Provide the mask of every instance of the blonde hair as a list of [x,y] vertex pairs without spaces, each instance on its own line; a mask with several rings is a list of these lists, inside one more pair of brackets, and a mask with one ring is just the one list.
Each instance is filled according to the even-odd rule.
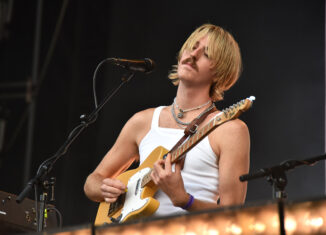
[[[224,92],[232,87],[238,79],[241,73],[242,68],[242,64],[241,55],[239,47],[237,43],[231,34],[222,28],[211,24],[204,24],[196,29],[190,36],[183,45],[181,49],[178,54],[177,58],[178,63],[184,51],[192,49],[198,40],[207,35],[208,39],[208,48],[207,53],[209,58],[212,59],[215,72],[215,77],[211,86],[210,91],[210,97],[215,101],[222,100]],[[172,70],[168,76],[172,81],[174,85],[179,85],[179,80],[177,72],[178,68],[178,65],[174,65]]]

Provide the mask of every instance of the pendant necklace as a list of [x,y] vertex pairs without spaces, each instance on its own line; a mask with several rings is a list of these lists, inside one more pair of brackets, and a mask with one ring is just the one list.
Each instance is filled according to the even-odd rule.
[[[180,120],[179,119],[176,114],[174,109],[175,105],[174,107],[175,102],[173,102],[171,106],[171,111],[172,115],[176,122],[178,126],[184,129],[185,128],[187,128],[185,127],[191,123],[192,122],[184,122]],[[206,109],[201,113],[198,115],[198,119],[199,118],[203,115],[208,112],[215,107],[215,105],[212,101],[212,104]]]
[[197,110],[207,105],[213,101],[210,100],[207,102],[203,104],[196,107],[187,109],[183,109],[179,107],[176,101],[176,98],[174,98],[173,106],[175,103],[175,105],[179,112],[177,115],[178,118],[181,119],[184,117],[184,113],[191,111]]

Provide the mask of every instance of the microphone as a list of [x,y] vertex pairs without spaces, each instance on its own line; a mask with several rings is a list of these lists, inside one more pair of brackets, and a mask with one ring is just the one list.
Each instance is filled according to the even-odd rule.
[[148,58],[146,58],[142,60],[132,60],[124,59],[112,58],[112,63],[119,66],[131,71],[139,72],[150,73],[154,70],[155,66],[155,62],[152,60]]

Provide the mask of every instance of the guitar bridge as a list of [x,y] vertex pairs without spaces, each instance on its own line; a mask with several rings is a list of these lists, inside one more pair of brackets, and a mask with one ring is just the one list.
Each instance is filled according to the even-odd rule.
[[[121,194],[114,203],[111,203],[109,208],[108,215],[109,217],[116,213],[116,212],[122,208],[125,200],[126,193],[122,194]],[[112,218],[111,219],[112,221]]]
[[111,222],[114,223],[119,223],[121,221],[122,215],[120,215],[120,216],[115,219],[116,218],[110,217]]

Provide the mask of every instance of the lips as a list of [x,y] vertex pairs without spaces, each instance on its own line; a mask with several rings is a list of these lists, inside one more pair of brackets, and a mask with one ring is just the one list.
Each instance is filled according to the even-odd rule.
[[190,68],[195,69],[193,65],[189,63],[187,63],[183,64],[183,65]]
[[190,62],[191,59],[186,59],[182,62],[182,66],[183,65],[187,67],[191,67],[189,68],[196,70],[196,67],[195,62],[194,64],[191,60]]

